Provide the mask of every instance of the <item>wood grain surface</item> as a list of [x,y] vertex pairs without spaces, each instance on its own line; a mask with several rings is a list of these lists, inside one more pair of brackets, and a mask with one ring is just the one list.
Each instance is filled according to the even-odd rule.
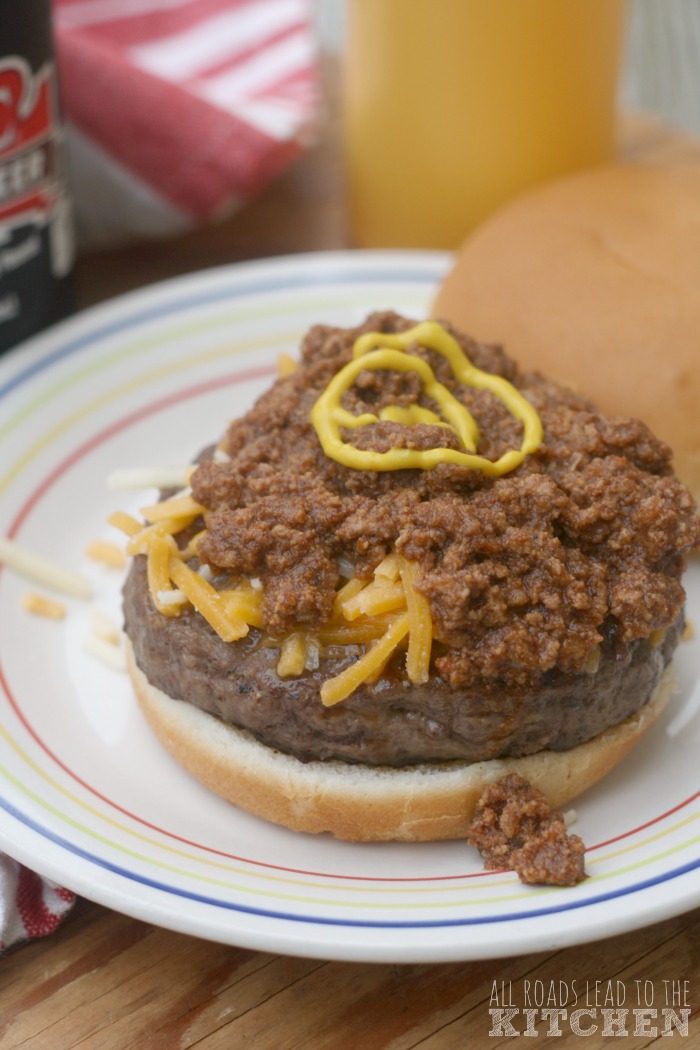
[[[590,1007],[596,1014],[585,1018],[585,1028],[597,1021],[602,1031],[606,996],[626,997],[624,1047],[643,1048],[662,1038],[662,1047],[700,1047],[700,909],[646,929],[564,951],[531,954],[484,962],[403,966],[328,962],[272,955],[209,943],[121,916],[82,900],[71,918],[52,937],[20,949],[0,963],[0,1047],[4,1050],[139,1050],[221,1050],[246,1046],[261,1050],[452,1050],[501,1045],[501,1038],[491,1036],[494,987],[522,1011],[554,986],[560,1004],[569,992],[569,1009]],[[680,986],[689,1006],[688,1036],[663,1037],[662,1006]],[[638,987],[642,1004],[653,999],[658,1035],[634,1036]],[[580,1039],[561,1018],[557,1047],[581,1047]],[[550,1020],[537,1020],[541,1039],[547,1038]],[[527,1024],[522,1013],[511,1022],[522,1032]],[[602,1045],[593,1037],[588,1046]]]
[[[632,933],[565,950],[490,961],[433,965],[346,964],[272,955],[213,943],[158,928],[81,899],[61,928],[49,937],[22,947],[0,960],[0,1050],[156,1050],[254,1048],[258,1050],[410,1050],[453,1050],[512,1043],[512,1034],[491,1035],[495,989],[506,994],[520,1011],[536,1003],[535,991],[558,986],[580,996],[568,1009],[593,1005],[599,1027],[582,1045],[605,1046],[600,1012],[606,988],[626,989],[628,1008],[636,1007],[636,990],[645,990],[659,1011],[669,994],[682,993],[690,1010],[687,1036],[675,1029],[664,1038],[662,1019],[646,1019],[646,1034],[635,1035],[635,1018],[631,1013],[619,1041],[632,1048],[652,1046],[700,1048],[700,910]],[[331,113],[317,145],[252,204],[230,220],[173,241],[127,247],[83,257],[78,270],[81,307],[153,281],[210,266],[274,255],[347,247],[336,121]],[[644,120],[628,120],[620,149],[627,158],[660,162],[672,155],[697,155],[697,145]],[[581,1040],[566,1020],[555,1046],[581,1048]],[[549,1020],[537,1020],[538,1039],[548,1038]],[[521,1012],[514,1022],[522,1033],[526,1023]]]

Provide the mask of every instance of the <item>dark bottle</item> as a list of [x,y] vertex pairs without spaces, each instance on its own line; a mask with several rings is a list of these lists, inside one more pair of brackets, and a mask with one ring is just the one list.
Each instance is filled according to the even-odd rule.
[[50,0],[0,0],[0,353],[69,313],[73,305],[72,279],[75,253],[72,206],[67,186],[64,139],[59,107]]

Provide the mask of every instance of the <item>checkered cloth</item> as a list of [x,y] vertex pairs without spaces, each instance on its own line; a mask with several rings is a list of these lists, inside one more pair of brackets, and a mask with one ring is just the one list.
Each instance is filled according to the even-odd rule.
[[320,94],[311,0],[53,0],[59,78],[80,242],[89,247],[181,233],[232,213],[274,179],[313,138]]
[[71,909],[75,899],[74,894],[41,877],[26,867],[0,852],[0,954],[29,940],[52,933]]

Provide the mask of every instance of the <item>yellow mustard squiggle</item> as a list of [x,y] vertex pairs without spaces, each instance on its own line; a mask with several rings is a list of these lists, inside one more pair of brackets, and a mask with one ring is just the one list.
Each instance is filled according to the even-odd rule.
[[[469,359],[457,341],[437,322],[425,321],[402,333],[393,334],[367,333],[357,339],[353,349],[353,360],[336,374],[316,402],[311,413],[311,420],[326,455],[346,466],[361,470],[384,471],[415,468],[430,469],[443,462],[456,464],[479,470],[488,476],[502,475],[514,469],[541,444],[543,437],[541,421],[535,409],[519,391],[505,378],[478,369]],[[480,431],[471,414],[436,377],[426,361],[404,352],[415,342],[438,353],[449,362],[454,377],[463,385],[491,391],[523,426],[523,438],[519,449],[510,449],[495,462],[475,453]],[[379,416],[369,413],[354,415],[341,406],[341,398],[364,369],[416,372],[421,380],[424,392],[440,406],[442,418],[429,410],[416,405],[407,408],[388,406],[380,411]],[[394,448],[384,452],[359,449],[342,440],[341,427],[350,429],[379,422],[385,419],[411,425],[423,422],[449,427],[457,436],[463,450],[436,448],[426,450]]]

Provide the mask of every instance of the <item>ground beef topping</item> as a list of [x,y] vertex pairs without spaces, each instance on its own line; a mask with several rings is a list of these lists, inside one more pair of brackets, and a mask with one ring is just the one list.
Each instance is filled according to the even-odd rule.
[[480,798],[468,832],[468,843],[481,851],[486,869],[512,869],[524,883],[563,886],[575,885],[586,877],[584,862],[585,845],[579,836],[568,834],[563,815],[551,809],[545,796],[520,776],[511,774],[485,788]]
[[[539,376],[522,373],[501,350],[479,345],[452,330],[476,367],[506,377],[536,408],[544,429],[543,444],[509,475],[488,479],[481,471],[444,463],[430,470],[368,471],[345,467],[325,455],[309,419],[312,407],[335,373],[351,360],[353,343],[363,331],[401,332],[415,324],[392,313],[374,314],[356,330],[314,327],[303,342],[300,368],[277,382],[244,417],[231,424],[223,445],[231,460],[202,462],[192,476],[193,497],[207,508],[206,530],[197,551],[213,571],[259,578],[263,586],[265,631],[278,638],[302,625],[311,629],[326,621],[344,570],[367,580],[385,556],[395,550],[419,566],[415,586],[428,600],[433,623],[435,669],[451,687],[499,682],[522,686],[550,672],[583,673],[593,666],[602,642],[613,635],[628,643],[663,630],[677,618],[683,605],[682,554],[700,541],[700,526],[689,491],[673,476],[670,450],[637,421],[604,419],[586,401]],[[416,344],[407,351],[427,360],[437,377],[475,416],[480,430],[479,454],[494,459],[521,443],[522,428],[495,395],[459,384],[441,356]],[[387,403],[436,409],[412,375],[367,370],[343,396],[343,406],[354,413],[377,412]],[[363,449],[446,447],[453,442],[451,431],[427,423],[409,427],[386,421],[347,431],[343,438]]]

